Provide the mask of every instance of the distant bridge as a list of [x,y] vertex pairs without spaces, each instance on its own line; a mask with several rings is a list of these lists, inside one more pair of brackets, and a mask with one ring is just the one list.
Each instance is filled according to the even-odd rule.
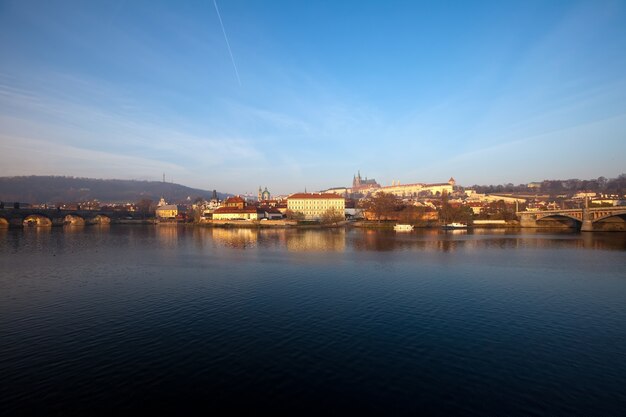
[[581,231],[598,231],[603,230],[622,231],[626,231],[626,206],[618,206],[614,207],[610,207],[570,209],[539,211],[524,211],[516,213],[520,220],[521,227],[551,227],[558,223],[564,225],[568,224],[574,226],[579,227]]
[[32,226],[45,227],[71,225],[107,224],[121,222],[125,220],[141,220],[142,216],[133,212],[119,211],[85,210],[38,209],[32,208],[5,208],[0,210],[0,227],[15,227]]

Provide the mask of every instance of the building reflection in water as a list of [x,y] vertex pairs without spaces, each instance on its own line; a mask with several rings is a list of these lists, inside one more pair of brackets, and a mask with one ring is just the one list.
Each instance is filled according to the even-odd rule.
[[184,233],[184,228],[176,225],[162,224],[164,225],[156,225],[155,228],[156,238],[160,245],[168,247],[173,247],[177,245],[179,240],[182,236],[178,236]]
[[[348,250],[359,251],[416,251],[453,252],[460,250],[468,252],[479,251],[486,249],[513,249],[518,248],[533,249],[552,248],[609,249],[626,250],[626,233],[614,232],[604,232],[582,233],[572,230],[520,229],[478,229],[458,230],[420,229],[407,233],[400,233],[392,230],[351,228],[323,229],[277,228],[266,229],[235,227],[228,228],[216,227],[212,228],[169,226],[164,225],[155,227],[157,239],[161,244],[173,247],[184,243],[191,234],[194,244],[199,248],[215,246],[237,249],[253,249],[258,248],[280,250],[286,249],[291,252],[344,252]],[[51,228],[33,228],[33,233],[49,233]],[[63,230],[77,230],[67,227]]]
[[478,229],[445,231],[436,229],[421,229],[408,233],[398,233],[386,230],[365,230],[361,229],[350,232],[347,239],[349,248],[359,251],[383,251],[416,250],[444,252],[453,252],[458,250],[469,251],[480,251],[486,249],[507,249],[524,248],[539,249],[561,247],[561,248],[600,249],[626,250],[626,233],[597,233],[580,233],[573,230],[499,229]]
[[218,227],[210,229],[211,235],[214,241],[221,246],[240,249],[247,249],[256,247],[259,237],[259,229],[245,228],[216,228]]
[[266,249],[270,248],[283,249],[294,252],[307,251],[335,251],[340,252],[345,250],[346,244],[346,229],[318,230],[286,229],[265,229],[243,228],[213,228],[211,231],[211,236],[215,243],[221,246],[225,247],[241,249],[249,249],[260,246]]
[[310,230],[290,230],[285,233],[287,250],[292,252],[315,251],[321,251],[344,252],[346,247],[346,231],[343,227],[338,229]]
[[401,233],[389,230],[371,230],[363,229],[354,231],[351,236],[350,243],[354,250],[361,251],[392,251],[413,250],[442,251],[446,252],[454,250],[465,243],[465,239],[458,239],[469,233],[466,231],[458,231],[459,233],[444,232],[437,229],[421,229],[408,233]]
[[86,225],[82,224],[66,224],[62,226],[63,230],[63,232],[67,234],[71,234],[84,233]]
[[248,228],[212,228],[165,225],[138,227],[89,225],[85,226],[43,227],[27,227],[20,229],[0,228],[0,236],[5,242],[10,241],[17,249],[24,240],[37,245],[56,239],[63,245],[63,236],[78,236],[86,234],[96,237],[112,233],[130,239],[144,239],[149,235],[159,247],[175,251],[191,243],[202,250],[219,247],[237,249],[256,249],[297,252],[398,251],[453,252],[457,251],[476,252],[487,250],[526,249],[538,250],[555,248],[605,250],[626,250],[626,232],[578,232],[574,230],[544,229],[478,229],[445,231],[437,229],[420,229],[407,233],[398,233],[391,230],[380,230],[351,228],[321,229],[277,228],[268,229]]

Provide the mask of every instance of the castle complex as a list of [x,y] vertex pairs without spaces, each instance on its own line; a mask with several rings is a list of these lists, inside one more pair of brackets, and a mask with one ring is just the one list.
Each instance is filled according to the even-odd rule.
[[452,176],[447,183],[438,183],[428,184],[422,183],[402,184],[398,181],[392,182],[392,185],[379,188],[379,192],[384,192],[392,194],[399,197],[417,197],[425,194],[438,195],[442,195],[444,192],[448,194],[452,193],[456,183]]
[[366,179],[368,178],[362,179],[359,171],[357,175],[353,176],[352,191],[354,193],[363,190],[375,188],[379,188],[380,186],[375,179]]
[[365,196],[381,192],[390,193],[398,197],[417,197],[421,195],[440,195],[445,192],[449,194],[453,191],[455,184],[454,178],[450,178],[448,182],[428,184],[424,183],[419,183],[401,184],[400,181],[392,181],[392,184],[388,186],[382,186],[377,183],[375,179],[362,179],[360,172],[353,176],[352,188],[339,188],[327,190],[331,192],[351,194],[360,194]]

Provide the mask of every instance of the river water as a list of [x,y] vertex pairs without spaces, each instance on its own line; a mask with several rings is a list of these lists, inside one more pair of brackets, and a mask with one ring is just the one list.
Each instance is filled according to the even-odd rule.
[[4,414],[99,415],[145,411],[180,414],[199,409],[204,414],[272,411],[327,414],[584,415],[626,415],[626,233],[463,231],[446,232],[433,230],[407,233],[357,230],[270,230],[187,228],[174,226],[95,226],[0,231],[0,408]]

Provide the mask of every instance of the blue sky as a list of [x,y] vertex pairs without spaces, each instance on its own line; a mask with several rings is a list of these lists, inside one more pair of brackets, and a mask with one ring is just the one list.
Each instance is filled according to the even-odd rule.
[[347,185],[357,170],[381,183],[443,182],[453,175],[461,185],[519,183],[545,179],[615,177],[626,170],[626,1],[537,1],[512,2],[434,1],[217,1],[234,60],[233,64],[213,1],[0,1],[0,176],[33,174],[157,180],[163,177],[189,186],[235,193],[254,192],[261,184],[277,194]]

